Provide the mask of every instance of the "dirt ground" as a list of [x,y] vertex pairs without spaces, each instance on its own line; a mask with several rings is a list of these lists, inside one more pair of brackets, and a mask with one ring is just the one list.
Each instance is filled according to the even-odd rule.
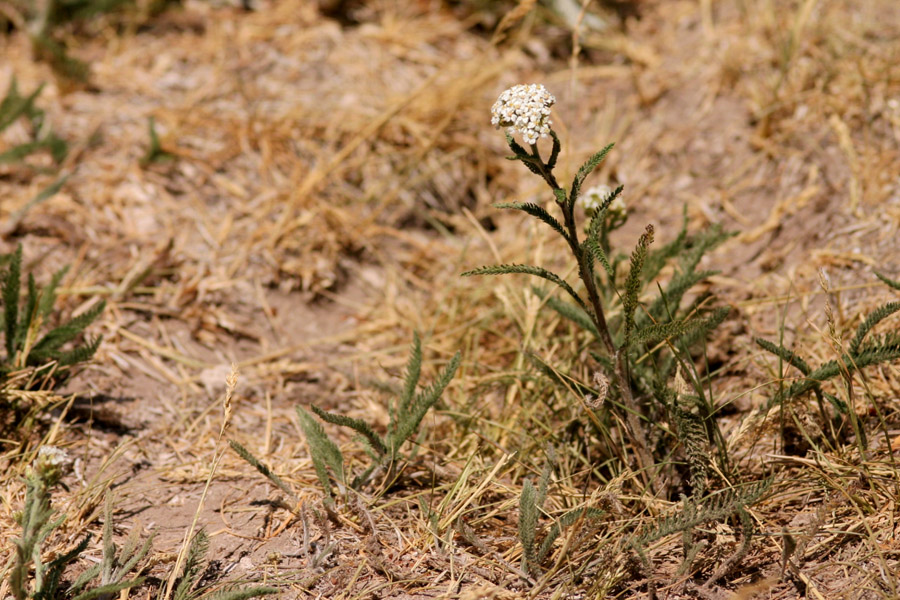
[[[896,364],[873,369],[868,383],[885,417],[866,468],[845,448],[823,458],[770,445],[763,451],[741,438],[764,404],[773,364],[753,343],[754,336],[778,337],[820,362],[833,356],[823,309],[827,300],[847,338],[872,307],[898,297],[873,274],[900,277],[900,4],[893,0],[655,0],[588,3],[590,16],[572,22],[543,2],[498,35],[498,24],[513,2],[258,2],[253,9],[190,0],[132,28],[106,16],[71,34],[71,52],[91,65],[90,85],[70,86],[39,61],[22,31],[0,37],[0,91],[15,77],[26,92],[45,82],[38,104],[72,149],[58,171],[40,161],[0,166],[0,220],[7,221],[62,172],[69,176],[61,191],[3,230],[2,250],[23,244],[26,262],[42,280],[64,263],[73,265],[60,297],[68,311],[84,310],[99,294],[109,305],[94,330],[105,338],[94,360],[63,391],[77,395],[68,409],[48,413],[49,442],[66,446],[79,462],[54,502],[68,517],[60,547],[101,528],[103,493],[115,491],[117,526],[155,532],[150,577],[165,578],[195,516],[214,458],[222,455],[196,521],[211,535],[209,581],[261,580],[284,588],[283,598],[646,598],[646,589],[626,557],[609,557],[609,586],[566,578],[566,560],[535,587],[521,576],[516,527],[522,478],[541,472],[529,428],[547,417],[533,387],[514,382],[523,374],[523,332],[539,354],[562,353],[567,345],[521,281],[459,278],[465,269],[496,262],[525,262],[567,269],[560,246],[522,217],[498,212],[493,201],[548,199],[520,167],[507,161],[502,135],[490,127],[490,106],[503,89],[520,82],[542,82],[555,94],[554,125],[564,141],[560,169],[567,180],[588,155],[612,140],[618,144],[592,181],[624,184],[631,220],[616,238],[628,244],[651,221],[662,243],[676,236],[685,207],[692,230],[720,223],[737,234],[705,260],[704,267],[722,271],[709,284],[735,311],[710,346],[725,372],[718,389],[737,457],[748,473],[776,473],[778,492],[754,511],[760,536],[739,568],[708,594],[716,598],[898,598],[897,475],[891,443],[900,433],[900,371]],[[369,504],[345,507],[342,527],[319,518],[323,497],[294,409],[314,405],[385,425],[385,397],[370,382],[401,377],[414,330],[423,336],[428,381],[458,349],[464,362],[440,409],[425,419],[416,471],[404,488]],[[218,440],[226,378],[233,363],[240,373],[228,434],[273,468],[302,500],[303,519],[279,507],[283,495]],[[703,597],[676,573],[681,542],[672,538],[652,548],[661,598]],[[10,475],[0,506],[0,539],[13,540],[25,487]],[[421,505],[465,513],[478,541],[449,527],[436,536],[419,509]],[[794,573],[782,572],[781,528],[810,532]],[[366,460],[360,444],[336,428],[327,428],[355,465]],[[169,159],[146,165],[150,116]],[[722,561],[734,532],[723,531],[701,567]],[[34,441],[3,453],[10,474],[22,472],[16,460]],[[12,127],[0,141],[0,152],[24,133]],[[665,511],[678,498],[647,503],[646,511]],[[578,488],[561,494],[549,511],[582,494]],[[453,496],[453,483],[468,476],[468,493]],[[149,586],[122,596],[150,599]]]

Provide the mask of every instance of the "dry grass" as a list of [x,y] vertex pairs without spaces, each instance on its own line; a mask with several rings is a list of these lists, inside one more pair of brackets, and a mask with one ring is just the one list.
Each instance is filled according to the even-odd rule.
[[[102,21],[95,36],[74,38],[73,53],[91,61],[93,90],[64,91],[18,32],[0,39],[0,90],[15,73],[23,90],[49,82],[39,101],[56,131],[75,146],[62,170],[71,175],[61,193],[32,209],[3,240],[5,250],[20,242],[40,274],[72,262],[63,296],[68,308],[82,311],[97,293],[110,302],[99,329],[106,337],[95,359],[32,440],[4,442],[0,537],[11,540],[24,491],[17,477],[40,441],[66,444],[81,463],[56,505],[69,516],[58,549],[98,526],[104,490],[116,486],[120,525],[157,530],[151,574],[164,579],[198,507],[223,579],[260,577],[287,590],[284,597],[402,598],[643,597],[643,575],[621,540],[647,520],[676,508],[678,499],[640,496],[630,470],[609,479],[594,461],[583,406],[564,391],[536,379],[521,351],[525,347],[589,379],[590,369],[574,332],[545,310],[521,279],[460,279],[461,270],[493,262],[527,262],[567,269],[560,246],[531,224],[491,208],[492,201],[535,198],[541,188],[505,160],[502,137],[488,127],[488,106],[508,84],[541,80],[558,96],[554,120],[565,142],[561,171],[568,179],[586,155],[610,141],[619,142],[595,180],[624,183],[632,215],[623,242],[652,220],[663,242],[675,235],[684,204],[694,229],[718,222],[740,233],[708,259],[714,289],[739,312],[709,345],[711,361],[723,368],[716,391],[729,448],[747,479],[776,474],[775,492],[752,511],[759,533],[749,556],[710,598],[898,598],[896,516],[900,373],[896,365],[873,369],[853,386],[852,401],[869,432],[870,449],[862,458],[857,444],[829,448],[817,437],[814,405],[799,401],[781,411],[762,410],[780,374],[751,338],[780,336],[818,363],[836,357],[823,309],[828,299],[845,340],[868,310],[894,296],[871,272],[900,276],[900,6],[891,0],[804,0],[646,1],[622,34],[615,14],[591,7],[613,26],[604,31],[580,30],[578,61],[571,60],[572,31],[540,6],[492,42],[472,24],[494,25],[502,12],[474,13],[471,5],[361,2],[359,26],[343,27],[306,1],[273,2],[252,13],[195,1],[124,34]],[[366,383],[400,375],[413,328],[423,333],[429,379],[460,348],[465,359],[440,411],[426,418],[405,487],[344,509],[339,526],[316,517],[322,496],[292,408],[310,403],[385,424],[384,398]],[[539,581],[523,576],[516,532],[521,482],[541,474],[548,443],[558,452],[545,520],[582,506],[607,507],[609,519],[570,528],[558,541]],[[235,455],[225,454],[206,493],[226,379],[232,361],[242,370],[229,434],[278,471],[303,501],[297,515],[276,506],[277,493]],[[650,548],[662,597],[697,597],[697,586],[734,550],[736,532],[723,523],[695,564],[695,578],[677,577],[681,540],[668,537]],[[6,219],[58,176],[30,166],[0,165],[0,219]],[[142,167],[151,115],[173,161]],[[360,445],[330,429],[352,461],[366,462]],[[798,546],[783,571],[784,530]],[[827,273],[830,294],[820,288],[817,271]]]

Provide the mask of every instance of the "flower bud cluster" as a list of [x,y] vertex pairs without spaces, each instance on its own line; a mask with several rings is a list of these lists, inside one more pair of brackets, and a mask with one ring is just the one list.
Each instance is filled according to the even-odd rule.
[[[614,190],[609,185],[601,184],[590,188],[581,194],[577,201],[587,213],[592,213],[599,208]],[[607,210],[611,213],[625,214],[626,206],[621,196],[617,196],[611,203]]]
[[40,448],[32,466],[33,470],[37,477],[48,485],[53,485],[59,481],[62,477],[70,471],[73,463],[67,452],[60,448],[53,446],[44,446]]
[[515,86],[503,92],[492,107],[492,123],[496,128],[505,127],[510,135],[520,133],[527,144],[535,144],[539,138],[549,135],[552,122],[549,118],[550,108],[556,101],[554,96],[549,93],[543,85],[538,84],[522,85]]

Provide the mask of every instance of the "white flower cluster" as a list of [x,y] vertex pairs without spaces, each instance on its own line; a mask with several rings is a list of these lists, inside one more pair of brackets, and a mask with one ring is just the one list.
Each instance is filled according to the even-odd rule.
[[42,446],[39,450],[33,464],[33,469],[42,480],[51,485],[55,484],[64,475],[71,469],[73,461],[65,450],[54,446]]
[[[578,199],[578,202],[586,212],[591,213],[599,208],[614,190],[609,186],[604,184],[600,184],[589,189],[582,193]],[[611,203],[608,209],[611,213],[624,213],[627,208],[620,194]]]
[[535,144],[539,138],[548,136],[552,122],[549,120],[550,108],[556,101],[554,96],[549,93],[543,85],[537,84],[523,85],[515,86],[504,91],[492,107],[492,123],[496,128],[505,127],[510,135],[520,133],[527,144]]

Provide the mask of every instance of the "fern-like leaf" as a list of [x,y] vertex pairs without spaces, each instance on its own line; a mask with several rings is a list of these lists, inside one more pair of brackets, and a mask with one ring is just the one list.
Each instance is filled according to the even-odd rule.
[[257,587],[235,590],[226,590],[218,592],[208,597],[204,597],[204,600],[247,600],[268,595],[280,593],[277,588],[259,586]]
[[272,482],[278,488],[295,501],[299,500],[296,495],[286,483],[266,465],[260,461],[248,450],[235,440],[229,440],[229,444],[232,450],[257,470],[261,474]]
[[499,203],[494,205],[496,208],[518,210],[522,211],[541,220],[552,228],[565,239],[568,240],[568,236],[564,229],[558,220],[548,213],[544,208],[537,204],[533,203],[525,203],[516,202],[512,203]]
[[682,511],[677,514],[664,518],[634,538],[634,542],[644,546],[672,534],[694,528],[707,522],[721,520],[733,514],[739,509],[753,505],[767,492],[773,481],[772,477],[746,486],[732,488],[728,490],[708,496],[701,505],[690,501],[685,502]]
[[[421,375],[422,354],[421,341],[417,332],[414,332],[413,342],[411,347],[410,354],[406,367],[406,371],[403,388],[400,397],[400,401],[395,412],[405,413],[414,397],[416,388],[419,382]],[[397,415],[392,412],[389,427],[390,432],[396,429]]]
[[[74,348],[68,351],[51,353],[53,358],[59,367],[67,367],[90,360],[94,355],[102,342],[103,336],[98,337],[88,341],[85,345]],[[32,364],[39,362],[32,358]],[[29,355],[30,359],[33,356]]]
[[574,178],[569,196],[569,205],[572,206],[578,199],[584,181],[591,172],[601,163],[615,144],[610,144],[590,157],[579,169]]
[[780,345],[775,344],[763,338],[755,338],[756,344],[767,351],[777,356],[787,363],[799,370],[805,376],[809,376],[811,372],[809,365],[799,356],[794,352]]
[[115,593],[119,591],[136,587],[140,585],[144,582],[145,578],[141,577],[133,580],[123,581],[110,584],[102,585],[77,595],[70,600],[93,600],[99,598],[111,598]]
[[568,293],[584,310],[588,310],[587,306],[570,285],[564,280],[557,275],[544,268],[530,265],[510,264],[502,265],[486,266],[465,272],[460,275],[464,276],[485,275],[520,274],[526,274],[542,278],[552,282],[560,287]]
[[[323,420],[329,423],[350,428],[362,435],[379,455],[383,456],[387,454],[388,450],[380,436],[364,421],[346,416],[328,412],[312,404],[310,409]],[[398,415],[398,419],[402,419],[402,415]]]
[[623,302],[624,336],[624,341],[626,348],[631,342],[631,336],[635,325],[634,316],[638,303],[638,297],[641,289],[640,278],[644,261],[647,255],[648,249],[653,240],[654,231],[652,225],[648,225],[644,234],[642,234],[631,257],[631,265],[628,277],[625,283]]
[[547,168],[551,171],[556,167],[557,161],[561,148],[561,143],[555,131],[551,128],[550,133],[553,143],[551,153],[549,158],[547,162]]
[[707,330],[709,324],[708,319],[692,318],[689,319],[657,323],[641,328],[635,331],[631,339],[631,344],[651,343],[671,338],[679,338],[700,329]]
[[387,442],[392,458],[396,456],[399,449],[406,440],[417,431],[427,411],[439,401],[443,392],[454,376],[460,364],[461,354],[456,352],[438,379],[434,383],[417,394],[406,413],[398,416],[398,428],[389,438]]
[[535,547],[535,541],[539,516],[539,510],[536,500],[537,492],[530,480],[524,480],[519,506],[520,512],[518,526],[519,537],[523,547],[523,556],[526,569],[532,573],[537,564],[537,553]]
[[864,321],[860,324],[854,337],[849,346],[849,353],[853,355],[857,354],[862,343],[865,337],[871,330],[876,325],[881,321],[900,310],[900,302],[892,302],[881,306],[868,315]]
[[615,277],[615,272],[600,244],[598,240],[593,237],[588,237],[582,244],[582,252],[586,252],[588,257],[594,261],[600,263],[612,283]]
[[880,273],[876,272],[875,275],[883,282],[893,289],[900,290],[900,280],[893,280],[884,275]]
[[707,432],[702,419],[698,416],[676,405],[674,409],[674,415],[679,441],[683,444],[689,468],[692,495],[698,497],[704,494],[707,486],[708,474],[709,453]]
[[190,600],[192,596],[191,591],[197,583],[202,572],[205,557],[209,547],[209,543],[208,536],[205,531],[201,529],[194,536],[189,545],[181,575],[173,596],[173,600]]
[[328,469],[330,467],[340,482],[344,484],[343,457],[341,451],[327,436],[322,427],[310,414],[298,406],[296,410],[302,430],[309,446],[311,459],[318,478],[324,489],[327,498],[331,499],[332,493]]
[[30,354],[35,356],[35,360],[41,360],[51,357],[53,352],[82,333],[86,327],[99,317],[106,305],[106,301],[100,301],[93,307],[63,325],[53,329],[42,337],[35,345]]
[[24,115],[31,116],[35,113],[34,103],[38,95],[42,92],[43,84],[38,87],[32,94],[26,97],[19,95],[17,78],[13,77],[6,95],[0,104],[0,131],[4,130],[8,127],[20,117]]
[[15,345],[18,326],[18,307],[21,282],[22,248],[21,243],[10,257],[7,270],[3,273],[0,285],[4,307],[5,340],[7,353],[7,359],[10,363],[14,359],[17,349]]

